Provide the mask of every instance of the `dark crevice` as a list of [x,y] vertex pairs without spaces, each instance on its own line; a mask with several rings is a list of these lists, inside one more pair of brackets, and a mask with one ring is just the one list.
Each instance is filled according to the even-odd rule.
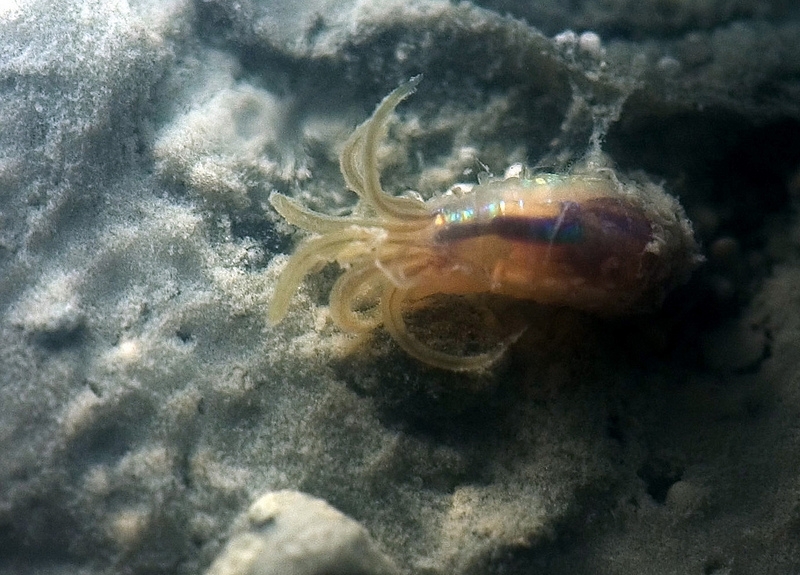
[[683,474],[683,470],[677,467],[669,461],[657,459],[653,459],[648,461],[638,470],[637,475],[644,481],[646,491],[655,502],[663,505],[666,501],[668,491],[673,484],[680,480]]

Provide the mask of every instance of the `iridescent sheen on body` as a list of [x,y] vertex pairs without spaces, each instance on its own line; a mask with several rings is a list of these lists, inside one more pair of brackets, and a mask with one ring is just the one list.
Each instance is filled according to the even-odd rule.
[[504,214],[505,202],[501,200],[491,202],[481,209],[455,207],[437,210],[434,221],[437,227],[436,241],[442,243],[484,235],[495,235],[502,238],[550,244],[571,243],[579,242],[583,237],[583,227],[579,218],[580,208],[575,202],[561,202],[559,215],[535,217],[509,216]]

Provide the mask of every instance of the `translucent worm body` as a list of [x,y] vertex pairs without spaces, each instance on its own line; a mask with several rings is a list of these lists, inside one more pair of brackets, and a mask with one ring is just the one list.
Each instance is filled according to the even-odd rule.
[[331,290],[330,310],[333,321],[346,332],[369,332],[382,324],[408,354],[435,367],[459,371],[484,369],[500,358],[514,336],[490,352],[460,357],[434,349],[408,334],[402,312],[436,294],[496,294],[613,315],[650,308],[659,303],[668,289],[685,280],[699,259],[691,225],[678,202],[652,182],[622,182],[611,168],[587,169],[566,174],[533,173],[519,165],[512,166],[503,177],[482,176],[477,183],[425,201],[409,195],[395,197],[382,191],[376,153],[393,108],[414,91],[420,77],[415,77],[392,92],[349,138],[340,157],[340,167],[348,187],[359,195],[360,203],[352,216],[336,217],[313,212],[284,195],[273,192],[269,202],[290,223],[313,233],[298,246],[278,280],[268,318],[275,324],[286,316],[291,298],[306,275],[326,263],[335,261],[345,270]]

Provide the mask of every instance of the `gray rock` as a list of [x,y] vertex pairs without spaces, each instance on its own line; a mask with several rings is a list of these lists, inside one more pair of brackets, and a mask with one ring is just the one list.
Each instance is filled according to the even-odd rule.
[[367,532],[362,526],[321,500],[296,491],[285,490],[266,494],[257,499],[238,521],[239,525],[225,549],[208,570],[207,575],[390,575],[398,572],[395,566],[379,551]]

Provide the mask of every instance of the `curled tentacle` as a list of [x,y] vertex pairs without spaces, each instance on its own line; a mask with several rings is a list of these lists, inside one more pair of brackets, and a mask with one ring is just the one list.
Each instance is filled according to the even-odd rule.
[[340,157],[340,168],[348,187],[358,194],[379,216],[405,220],[428,218],[429,212],[424,202],[414,198],[393,196],[385,193],[381,186],[377,158],[377,148],[385,132],[389,116],[399,103],[414,92],[422,76],[418,75],[401,85],[388,95],[378,106],[372,117],[359,126],[349,138]]
[[341,230],[353,226],[381,228],[398,233],[397,239],[413,240],[422,225],[419,220],[405,221],[396,220],[388,221],[375,217],[341,216],[334,216],[313,211],[305,207],[296,200],[278,192],[273,191],[269,196],[269,200],[274,209],[290,224],[313,233],[324,234]]
[[299,228],[321,234],[338,231],[354,225],[359,225],[365,227],[380,227],[380,222],[376,220],[354,218],[349,216],[345,217],[333,216],[312,211],[293,199],[274,191],[269,195],[269,200],[274,209],[289,223]]
[[[378,288],[380,288],[383,278],[381,271],[368,263],[364,263],[347,271],[337,279],[330,293],[330,315],[334,322],[343,330],[357,333],[371,331],[379,326],[381,322]],[[373,299],[376,304],[362,312],[358,312],[353,308],[359,298]]]
[[423,362],[438,368],[454,371],[480,371],[489,368],[503,356],[510,345],[521,336],[522,331],[514,334],[505,340],[494,350],[475,355],[461,356],[439,351],[434,349],[413,337],[407,330],[402,314],[405,298],[407,291],[396,288],[390,288],[384,293],[381,303],[384,326],[401,348],[413,357]]
[[369,251],[369,245],[373,242],[375,235],[374,229],[352,226],[333,234],[320,236],[305,240],[298,247],[288,262],[278,279],[269,311],[268,318],[273,325],[279,323],[286,315],[293,294],[299,287],[306,275],[310,273],[319,265],[335,261],[340,258],[343,251],[348,250],[354,253],[358,251],[365,253]]

